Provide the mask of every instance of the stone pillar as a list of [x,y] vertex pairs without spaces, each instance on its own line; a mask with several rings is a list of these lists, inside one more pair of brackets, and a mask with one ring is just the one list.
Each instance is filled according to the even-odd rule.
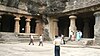
[[36,20],[36,24],[35,33],[41,35],[43,32],[43,26],[40,20]]
[[53,19],[54,27],[54,36],[57,35],[58,35],[58,19]]
[[83,34],[84,39],[85,38],[89,38],[90,36],[90,30],[89,23],[89,19],[84,19],[84,23]]
[[15,27],[14,31],[15,33],[19,33],[20,31],[20,27],[19,23],[20,17],[18,15],[15,19]]
[[75,21],[77,17],[75,16],[69,16],[70,22],[69,33],[72,31],[75,33],[76,33],[76,28]]
[[2,16],[0,14],[0,32],[1,30],[1,22]]
[[95,18],[95,22],[94,29],[94,36],[96,44],[100,45],[100,12],[95,12],[94,14]]
[[31,19],[30,21],[31,17],[27,17],[26,21],[25,32],[26,33],[30,33],[30,23]]

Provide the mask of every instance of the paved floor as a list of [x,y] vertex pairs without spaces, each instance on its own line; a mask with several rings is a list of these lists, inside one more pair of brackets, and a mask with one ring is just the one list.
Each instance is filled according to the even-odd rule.
[[[24,43],[12,44],[0,44],[0,56],[54,56],[54,53],[53,48],[54,48],[53,44],[46,42],[45,41],[44,46],[38,46],[38,42],[35,42],[35,45],[28,45],[28,43]],[[74,48],[70,47],[71,48],[64,46],[66,47],[61,47],[61,56],[100,56],[100,49],[90,48],[76,48],[72,47]]]

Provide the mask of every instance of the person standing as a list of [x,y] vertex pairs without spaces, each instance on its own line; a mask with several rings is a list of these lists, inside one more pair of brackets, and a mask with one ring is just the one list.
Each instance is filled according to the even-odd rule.
[[34,46],[34,39],[33,35],[30,35],[30,40],[29,45],[32,43]]
[[82,32],[81,31],[77,31],[76,36],[76,40],[79,41],[80,40],[82,36]]
[[69,34],[69,40],[71,40],[73,33],[73,32],[72,30]]
[[40,35],[39,40],[39,46],[42,44],[43,47],[43,37],[44,36]]
[[71,41],[75,41],[75,36],[74,31],[71,38]]
[[65,35],[61,34],[61,44],[65,44],[65,41],[64,36]]
[[54,43],[55,47],[54,52],[55,52],[55,56],[60,56],[60,48],[61,38],[60,38],[57,36],[55,36],[55,39],[53,43]]

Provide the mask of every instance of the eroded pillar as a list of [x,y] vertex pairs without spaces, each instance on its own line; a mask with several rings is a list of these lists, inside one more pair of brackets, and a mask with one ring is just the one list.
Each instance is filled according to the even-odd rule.
[[15,27],[14,31],[15,33],[19,33],[20,31],[20,27],[19,23],[20,19],[20,16],[16,16],[15,21]]
[[94,13],[95,19],[94,32],[94,36],[96,44],[100,45],[100,11],[98,12],[96,12]]
[[76,33],[76,27],[75,22],[77,17],[72,15],[73,16],[69,16],[70,22],[69,33],[72,31],[75,33]]
[[39,35],[43,34],[43,25],[40,20],[36,20],[36,24],[35,33]]
[[52,31],[54,31],[54,35],[58,35],[58,19],[53,19],[54,26],[54,30]]
[[27,18],[26,21],[25,32],[26,33],[30,33],[30,21],[32,20],[29,20],[33,17],[25,17]]

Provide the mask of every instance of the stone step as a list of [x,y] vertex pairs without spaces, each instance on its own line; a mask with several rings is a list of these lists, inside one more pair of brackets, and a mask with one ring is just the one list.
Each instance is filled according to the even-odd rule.
[[29,35],[33,35],[34,37],[34,41],[39,41],[39,36],[36,34],[30,33],[26,34],[28,33],[18,33],[20,34],[6,32],[0,32],[0,43],[12,43],[25,42],[29,42],[30,40],[30,39]]
[[30,40],[30,39],[29,35],[33,35],[34,39],[34,41],[39,41],[39,36],[36,34],[32,33],[26,34],[28,33],[19,33],[18,36],[18,41],[23,42],[29,42]]
[[13,42],[11,43],[15,42],[18,42],[18,38],[15,33],[5,32],[0,32],[0,39],[1,43],[4,42],[2,43],[7,43],[10,42],[8,43]]
[[80,41],[69,41],[65,44],[74,45],[82,45],[84,44]]
[[38,34],[30,33],[19,33],[18,36],[20,38],[29,38],[29,35],[33,35],[34,38],[38,38],[40,36]]
[[66,42],[66,44],[73,45],[94,45],[95,44],[93,39],[87,38],[81,38],[81,40],[79,41],[72,41],[70,40]]
[[15,35],[15,33],[11,32],[0,32],[0,35]]

